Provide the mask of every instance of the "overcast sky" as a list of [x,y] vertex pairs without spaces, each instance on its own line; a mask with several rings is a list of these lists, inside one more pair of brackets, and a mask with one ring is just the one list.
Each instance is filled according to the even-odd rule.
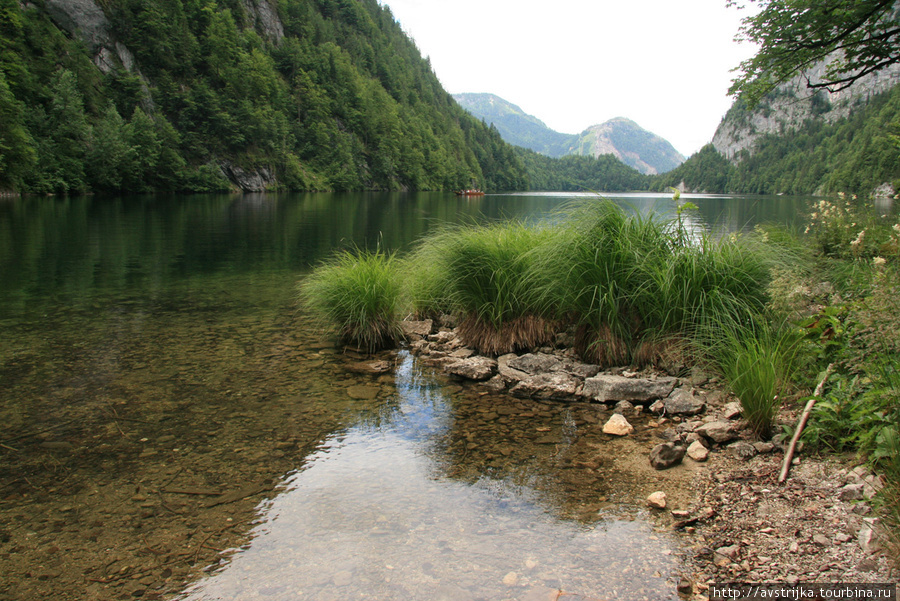
[[425,56],[429,56],[435,71],[448,93],[485,92],[496,94],[545,122],[551,129],[572,134],[615,117],[628,117],[644,128],[667,139],[687,157],[709,142],[732,100],[727,94],[734,67],[754,53],[753,46],[732,41],[746,12],[725,6],[726,0],[382,0]]

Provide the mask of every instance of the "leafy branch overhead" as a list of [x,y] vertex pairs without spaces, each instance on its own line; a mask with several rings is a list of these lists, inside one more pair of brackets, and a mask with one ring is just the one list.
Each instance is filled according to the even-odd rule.
[[[780,84],[799,76],[805,79],[807,87],[814,90],[823,89],[833,92],[845,89],[861,78],[900,61],[900,7],[895,0],[748,0],[760,8],[757,13],[744,18],[737,40],[758,44],[760,48],[755,56],[741,63],[728,93],[744,99],[752,106]],[[812,75],[816,65],[824,61],[827,65],[822,77]],[[749,6],[739,0],[728,0],[727,4],[741,9]]]

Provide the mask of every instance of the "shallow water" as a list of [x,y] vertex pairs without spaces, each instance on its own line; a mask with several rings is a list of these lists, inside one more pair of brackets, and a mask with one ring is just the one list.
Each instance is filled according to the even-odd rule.
[[[288,475],[280,485],[278,495],[260,506],[259,522],[249,534],[254,539],[247,549],[236,553],[224,569],[193,587],[181,599],[490,599],[549,598],[559,592],[591,598],[675,599],[673,579],[678,569],[677,542],[671,535],[655,533],[634,501],[611,505],[607,516],[597,502],[609,486],[600,478],[562,479],[576,447],[588,448],[569,417],[545,407],[551,417],[528,416],[519,406],[501,423],[495,411],[478,419],[460,420],[454,415],[454,404],[467,404],[433,379],[422,375],[411,356],[403,356],[396,374],[396,391],[374,421],[367,421],[327,440],[302,468]],[[468,455],[452,457],[454,428],[482,428]],[[496,454],[483,449],[505,441],[509,445]],[[514,408],[511,402],[492,409]],[[575,505],[584,519],[574,518]]]
[[[547,599],[563,591],[576,598],[673,599],[680,542],[661,532],[667,522],[643,508],[645,495],[667,485],[671,507],[688,506],[692,468],[681,466],[661,477],[645,463],[652,431],[638,421],[635,436],[615,441],[599,433],[606,416],[597,405],[540,403],[495,395],[450,381],[404,354],[386,356],[396,369],[379,377],[350,372],[351,357],[342,355],[303,319],[295,306],[296,282],[335,247],[376,242],[401,249],[442,221],[472,221],[477,215],[539,218],[567,199],[561,195],[498,196],[470,202],[445,195],[374,195],[370,194],[107,199],[25,199],[0,204],[0,599],[346,599]],[[697,199],[717,206],[743,227],[759,219],[722,199]],[[664,198],[622,199],[638,207]],[[196,572],[206,566],[210,576],[197,581]]]

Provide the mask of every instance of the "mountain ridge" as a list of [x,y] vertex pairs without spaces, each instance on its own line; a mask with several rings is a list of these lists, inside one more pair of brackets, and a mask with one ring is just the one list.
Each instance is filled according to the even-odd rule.
[[598,157],[605,154],[611,154],[625,164],[644,174],[664,173],[678,166],[686,159],[665,139],[642,128],[635,122],[624,117],[617,117],[600,124],[593,125],[576,134],[566,134],[554,131],[535,116],[526,113],[518,106],[498,96],[488,93],[460,93],[452,96],[467,111],[495,127],[505,141],[553,158],[558,158],[569,155],[582,155]]

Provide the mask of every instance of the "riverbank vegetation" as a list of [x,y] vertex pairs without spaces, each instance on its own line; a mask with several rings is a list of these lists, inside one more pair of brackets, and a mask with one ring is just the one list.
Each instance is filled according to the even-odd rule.
[[[533,224],[510,222],[449,228],[421,241],[410,254],[379,275],[392,281],[402,272],[403,301],[392,290],[390,302],[404,306],[392,314],[426,317],[449,313],[459,319],[459,336],[476,351],[490,356],[568,341],[585,360],[607,367],[655,365],[671,371],[695,365],[719,374],[728,388],[740,399],[747,424],[763,439],[777,433],[777,416],[783,404],[803,400],[829,365],[834,366],[831,378],[802,438],[811,449],[858,453],[860,459],[876,464],[896,487],[900,477],[900,226],[895,218],[839,201],[822,200],[812,207],[806,232],[796,234],[772,228],[717,237],[689,226],[690,204],[681,205],[673,218],[630,212],[608,201],[574,204],[548,220]],[[308,307],[325,307],[324,299],[312,299]],[[303,286],[305,295],[320,294],[313,287]],[[348,287],[333,298],[356,294]]]

